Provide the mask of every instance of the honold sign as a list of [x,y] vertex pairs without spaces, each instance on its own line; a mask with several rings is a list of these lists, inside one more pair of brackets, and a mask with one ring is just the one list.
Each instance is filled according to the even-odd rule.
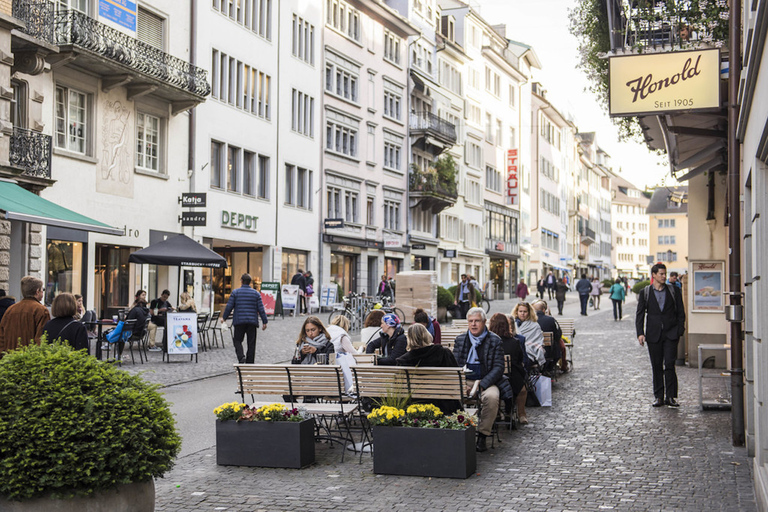
[[704,50],[673,52],[613,57],[609,59],[609,108],[611,116],[625,116],[711,109],[720,108],[720,56],[718,48]]

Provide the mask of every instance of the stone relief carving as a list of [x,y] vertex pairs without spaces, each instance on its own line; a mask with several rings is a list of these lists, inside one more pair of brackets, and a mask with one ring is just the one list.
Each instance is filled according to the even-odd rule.
[[130,126],[131,110],[118,100],[105,100],[103,108],[102,149],[101,168],[97,182],[97,191],[133,198],[133,180],[131,146],[131,130]]

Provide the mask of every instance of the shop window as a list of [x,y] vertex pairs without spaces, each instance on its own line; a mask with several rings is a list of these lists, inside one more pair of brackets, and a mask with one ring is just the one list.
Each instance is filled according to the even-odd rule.
[[56,296],[62,293],[82,294],[82,285],[83,275],[82,271],[84,244],[79,242],[74,242],[58,240],[49,240],[47,246],[47,278],[45,298],[46,305],[50,306]]

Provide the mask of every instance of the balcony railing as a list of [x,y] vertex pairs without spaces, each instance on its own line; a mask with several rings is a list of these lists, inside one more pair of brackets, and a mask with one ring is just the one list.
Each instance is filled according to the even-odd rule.
[[430,112],[412,112],[410,115],[410,129],[416,131],[431,132],[442,140],[455,144],[457,138],[455,125]]
[[147,76],[184,90],[201,97],[208,95],[210,90],[206,71],[122,32],[108,26],[77,10],[56,9],[52,2],[31,2],[15,0],[13,6],[15,17],[27,23],[23,32],[58,46],[73,46],[92,52],[105,58],[133,69]]
[[9,158],[11,166],[23,169],[22,176],[51,179],[51,159],[52,137],[41,133],[25,129],[14,127],[13,135],[10,138],[10,145]]

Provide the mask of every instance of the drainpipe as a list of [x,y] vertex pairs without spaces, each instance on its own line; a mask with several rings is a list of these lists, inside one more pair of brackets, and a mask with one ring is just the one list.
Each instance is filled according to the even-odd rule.
[[[275,121],[276,144],[275,149],[275,164],[276,162],[275,177],[275,244],[272,253],[272,269],[270,273],[273,277],[273,280],[280,282],[281,276],[274,276],[275,261],[275,251],[279,246],[279,210],[280,206],[279,193],[279,184],[280,180],[278,179],[280,167],[280,117],[279,113],[280,97],[280,92],[281,88],[276,84],[274,107],[271,113]],[[277,11],[276,36],[278,56],[277,61],[276,76],[280,78],[280,58],[281,42],[280,38],[281,30],[281,3],[277,1]]]
[[[740,1],[730,1],[729,36],[729,89],[728,112],[728,197],[730,218],[729,223],[729,274],[730,304],[737,310],[742,310],[741,254],[740,147],[737,137],[737,129],[739,110],[739,85],[742,68],[741,55],[741,35],[742,7]],[[745,440],[744,402],[743,334],[741,321],[731,321],[730,325],[731,333],[731,362],[732,414],[732,442],[734,446],[744,446]]]

